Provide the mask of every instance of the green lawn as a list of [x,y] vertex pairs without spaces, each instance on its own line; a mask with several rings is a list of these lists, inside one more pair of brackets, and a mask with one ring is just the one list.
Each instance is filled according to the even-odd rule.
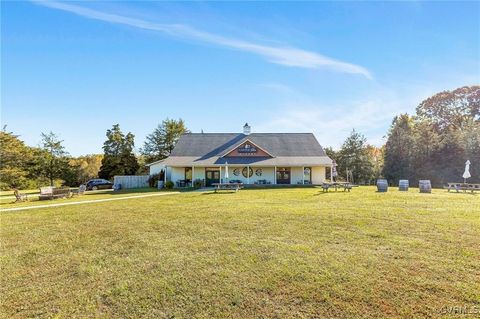
[[[0,191],[0,198],[3,197],[10,197],[14,196],[14,191],[12,190],[9,190],[5,191]],[[21,193],[26,194],[37,194],[39,193],[39,189],[30,189],[28,190],[22,190]]]
[[[117,191],[109,190],[87,191],[81,196],[76,196],[69,198],[63,198],[52,200],[38,200],[38,194],[28,194],[28,201],[22,202],[15,202],[15,198],[10,196],[6,197],[0,197],[0,209],[15,208],[26,206],[48,205],[51,204],[65,203],[85,201],[100,199],[107,199],[109,198],[134,196],[160,192],[166,192],[171,191],[169,190],[158,190],[154,188],[140,188],[136,189],[132,189]],[[177,192],[178,190],[170,190],[172,191]]]
[[433,194],[419,194],[416,188],[405,194],[394,190],[387,193],[376,193],[374,187],[359,187],[348,193],[323,193],[317,188],[261,189],[219,194],[192,192],[182,194],[24,211],[0,213],[1,233],[0,316],[7,318],[44,317],[73,318],[77,317],[158,318],[445,318],[460,316],[440,314],[444,307],[467,306],[472,312],[480,309],[480,196],[435,190]]

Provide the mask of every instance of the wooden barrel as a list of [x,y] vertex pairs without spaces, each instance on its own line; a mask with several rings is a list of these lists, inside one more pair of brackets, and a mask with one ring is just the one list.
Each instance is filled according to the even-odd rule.
[[419,183],[419,187],[420,193],[431,193],[431,184],[430,180],[420,180]]
[[388,188],[388,183],[386,179],[378,179],[377,182],[377,191],[380,192],[387,192]]
[[408,191],[409,186],[409,182],[410,181],[402,179],[404,180],[399,180],[399,191]]

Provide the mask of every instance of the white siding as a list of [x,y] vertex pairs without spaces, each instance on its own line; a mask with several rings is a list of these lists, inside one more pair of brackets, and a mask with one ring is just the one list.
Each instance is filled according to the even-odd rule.
[[164,165],[160,163],[156,164],[154,164],[149,167],[149,175],[152,175],[160,173],[163,168],[164,170]]
[[302,180],[303,174],[302,167],[291,167],[291,184],[302,184]]
[[[253,175],[251,176],[249,180],[250,184],[254,184],[256,181],[261,180],[266,180],[270,182],[272,185],[274,182],[274,168],[272,167],[256,167],[252,166],[251,168],[253,171]],[[229,166],[229,180],[239,180],[243,182],[245,184],[247,184],[247,178],[243,176],[242,171],[246,166],[238,167],[233,167]],[[239,176],[235,176],[233,171],[237,168],[241,171],[240,172]],[[256,176],[256,172],[257,168],[262,170],[261,176]],[[224,179],[225,174],[225,170],[223,167],[222,169],[222,179]]]
[[194,182],[197,179],[204,180],[205,178],[205,168],[203,167],[194,167],[193,177],[192,178]]
[[323,166],[319,167],[312,167],[312,183],[315,184],[320,184],[324,182],[325,180],[326,172],[326,168]]
[[272,185],[274,182],[274,168],[272,167],[263,167],[259,168],[262,170],[262,174],[261,176],[257,176],[255,173],[256,169],[260,169],[257,167],[258,168],[253,167],[253,175],[250,179],[250,182],[253,183],[256,181],[261,180],[266,180],[270,182]]
[[[256,167],[252,166],[253,174],[250,178],[249,182],[252,184],[259,180],[266,180],[273,184],[275,180],[274,176],[275,172],[274,167]],[[170,180],[176,184],[177,181],[185,178],[185,167],[167,167],[167,180]],[[325,181],[326,168],[322,166],[312,167],[312,184],[320,184]],[[246,184],[247,184],[247,178],[243,176],[242,171],[245,166],[238,167],[234,166],[229,166],[229,180],[239,180]],[[291,184],[294,185],[302,184],[303,172],[301,167],[291,167]],[[193,182],[197,179],[205,180],[205,167],[195,167],[193,174]],[[150,172],[159,172],[162,167],[161,165],[152,165],[150,168]],[[235,168],[239,168],[240,172],[239,176],[235,176],[233,172]],[[225,180],[225,169],[223,166],[221,177],[224,182]],[[262,175],[257,177],[256,173],[257,168],[262,170]]]
[[169,167],[169,169],[170,173],[171,173],[169,178],[167,177],[170,180],[176,185],[177,181],[186,179],[185,178],[185,168],[183,167]]

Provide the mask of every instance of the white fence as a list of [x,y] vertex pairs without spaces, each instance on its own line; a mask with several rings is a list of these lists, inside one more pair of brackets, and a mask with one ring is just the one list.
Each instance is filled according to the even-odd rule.
[[132,175],[130,176],[114,176],[114,185],[117,186],[120,184],[122,189],[148,187],[149,185],[148,181],[149,179],[149,175]]

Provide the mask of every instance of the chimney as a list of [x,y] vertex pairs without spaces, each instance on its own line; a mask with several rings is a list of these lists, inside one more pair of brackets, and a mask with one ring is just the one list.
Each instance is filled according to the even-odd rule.
[[243,134],[248,135],[249,135],[251,131],[251,127],[247,124],[249,123],[245,123],[245,125],[243,127]]

